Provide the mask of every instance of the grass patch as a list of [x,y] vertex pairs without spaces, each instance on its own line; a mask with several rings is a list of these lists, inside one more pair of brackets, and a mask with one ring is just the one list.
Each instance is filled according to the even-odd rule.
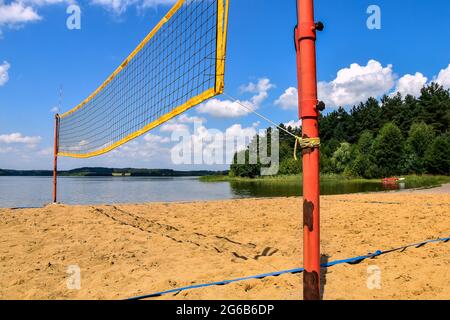
[[410,188],[429,187],[440,186],[443,184],[450,183],[450,176],[443,176],[423,175],[409,175],[405,177],[406,181],[405,181],[409,189]]
[[[220,176],[209,176],[199,177],[200,181],[205,182],[237,182],[260,183],[274,184],[285,183],[297,183],[301,182],[302,175],[281,175],[277,176],[268,176],[253,178],[240,177]],[[331,181],[354,182],[368,182],[372,181],[377,182],[381,181],[378,179],[367,179],[356,177],[350,177],[342,175],[334,174],[322,174],[320,178],[322,182],[323,181]]]
[[[293,183],[297,184],[301,183],[301,175],[281,175],[279,176],[271,176],[252,178],[221,176],[208,176],[200,177],[200,181],[205,182],[242,182],[264,184],[288,184]],[[410,175],[406,176],[401,176],[406,179],[405,182],[409,188],[433,186],[439,186],[446,183],[450,183],[450,176],[417,175]],[[321,174],[321,182],[350,183],[381,183],[381,179],[366,179],[359,177],[352,177],[336,174]]]

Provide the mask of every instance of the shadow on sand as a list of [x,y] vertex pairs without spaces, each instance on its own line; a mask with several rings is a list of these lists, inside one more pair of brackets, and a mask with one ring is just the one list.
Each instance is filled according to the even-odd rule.
[[[325,267],[321,268],[320,290],[320,296],[323,301],[323,299],[325,290],[327,271],[328,273],[328,268],[323,268]],[[329,262],[329,258],[330,256],[322,253],[320,261],[321,265]]]

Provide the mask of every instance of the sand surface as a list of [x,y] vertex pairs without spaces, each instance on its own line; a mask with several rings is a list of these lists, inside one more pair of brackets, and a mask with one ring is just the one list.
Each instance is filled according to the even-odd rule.
[[442,186],[434,188],[426,188],[414,189],[410,189],[402,190],[402,192],[411,193],[431,194],[445,194],[450,195],[450,183],[448,184],[443,184]]
[[[122,299],[183,286],[302,267],[301,198],[277,198],[185,203],[102,206],[82,206],[50,205],[40,209],[0,209],[0,299]],[[325,260],[333,261],[430,239],[450,236],[450,194],[414,192],[326,196],[321,199],[322,252]],[[450,299],[450,243],[438,243],[389,254],[354,265],[339,265],[327,269],[322,278],[324,299]],[[169,295],[159,299],[300,299],[302,290],[302,274],[248,281]],[[81,290],[68,290],[67,284],[69,265],[78,265],[81,271]],[[367,289],[368,269],[371,265],[381,269],[381,289]]]

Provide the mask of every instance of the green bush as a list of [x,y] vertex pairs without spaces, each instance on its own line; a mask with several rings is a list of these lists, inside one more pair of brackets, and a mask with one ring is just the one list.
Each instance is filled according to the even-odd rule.
[[287,158],[283,160],[280,162],[279,174],[286,175],[291,175],[298,174],[300,173],[302,168],[301,163],[301,159],[296,160],[293,158]]
[[350,164],[352,161],[352,148],[350,144],[346,142],[342,143],[341,143],[340,147],[335,151],[331,160],[332,167],[335,173],[343,173]]
[[415,123],[410,127],[408,138],[406,142],[405,153],[405,162],[404,166],[406,171],[409,173],[416,173],[420,174],[425,173],[426,170],[424,161],[424,157],[425,153],[432,142],[433,142],[435,135],[433,127],[424,123]]
[[424,156],[424,160],[425,166],[428,171],[433,174],[437,174],[450,175],[450,134],[445,134],[447,135],[442,135],[434,139],[432,143],[426,151]]
[[370,154],[370,161],[373,165],[370,169],[370,173],[375,177],[387,177],[398,174],[401,174],[402,170],[403,153],[404,143],[402,134],[399,128],[394,123],[388,123],[383,126],[373,143]]

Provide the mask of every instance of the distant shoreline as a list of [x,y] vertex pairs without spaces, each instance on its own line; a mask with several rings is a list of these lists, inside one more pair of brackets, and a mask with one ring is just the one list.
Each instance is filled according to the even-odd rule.
[[[79,168],[70,170],[58,171],[59,176],[95,177],[119,177],[123,176],[130,177],[183,177],[194,176],[199,177],[206,176],[227,175],[229,171],[211,171],[205,170],[183,171],[179,171],[168,169],[147,169],[125,168],[101,168],[103,167],[91,168],[86,167],[84,168]],[[48,177],[53,176],[53,170],[20,170],[0,169],[0,176],[29,176]]]

